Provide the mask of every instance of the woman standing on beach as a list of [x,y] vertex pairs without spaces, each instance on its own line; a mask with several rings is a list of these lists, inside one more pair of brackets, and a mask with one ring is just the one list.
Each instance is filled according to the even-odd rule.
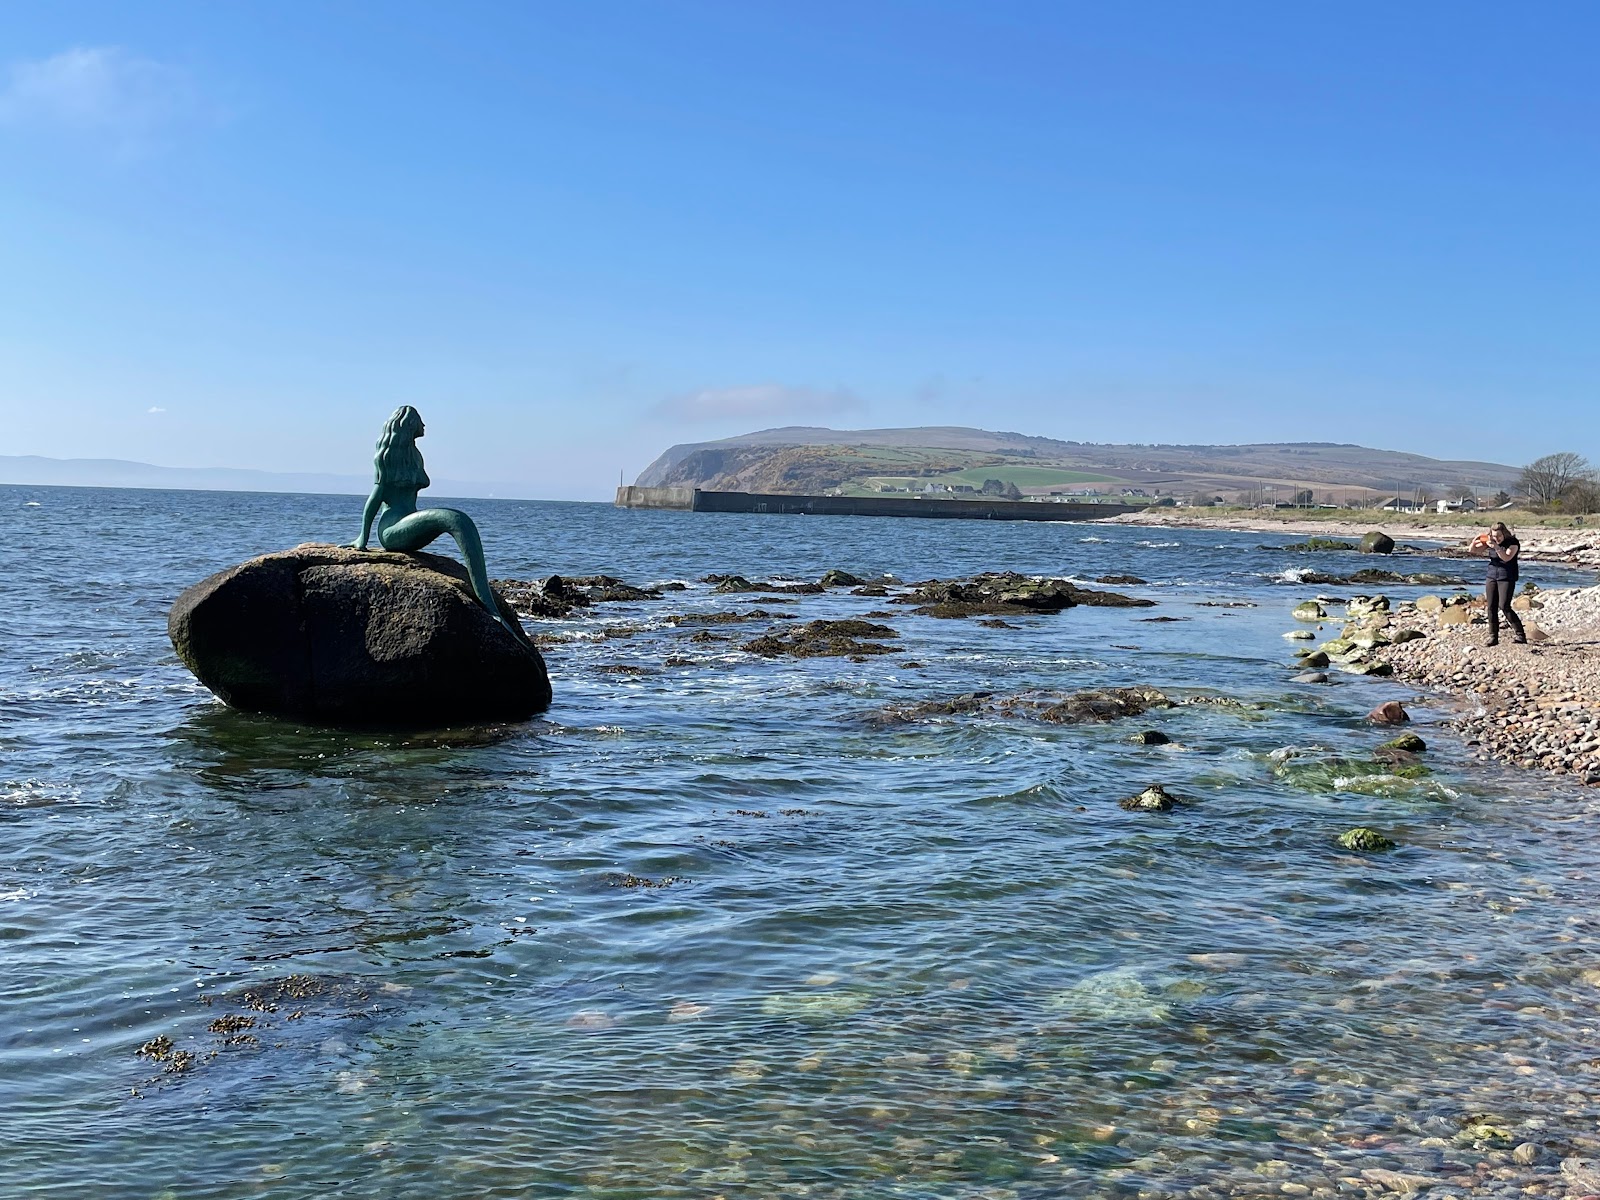
[[1474,547],[1483,549],[1489,559],[1485,593],[1488,611],[1489,631],[1488,646],[1498,645],[1500,617],[1503,613],[1512,630],[1513,641],[1522,645],[1527,640],[1523,626],[1512,605],[1519,569],[1520,542],[1503,522],[1496,522],[1487,533],[1474,540]]

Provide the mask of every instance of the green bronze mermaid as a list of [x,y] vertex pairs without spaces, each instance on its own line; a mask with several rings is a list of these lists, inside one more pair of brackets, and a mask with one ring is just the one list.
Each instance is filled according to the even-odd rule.
[[365,505],[361,535],[352,547],[366,551],[373,520],[377,516],[377,537],[384,550],[407,552],[419,550],[444,534],[450,534],[458,544],[467,567],[474,594],[496,621],[505,625],[489,583],[480,536],[472,519],[462,511],[446,508],[417,509],[418,492],[431,484],[415,441],[426,433],[420,413],[410,405],[400,406],[386,424],[376,447],[374,487]]

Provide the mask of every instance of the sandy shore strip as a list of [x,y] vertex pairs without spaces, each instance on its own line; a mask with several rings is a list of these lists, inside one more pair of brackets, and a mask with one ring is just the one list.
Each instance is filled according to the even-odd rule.
[[[1327,514],[1289,517],[1258,516],[1236,513],[1211,515],[1204,509],[1151,508],[1146,511],[1109,518],[1100,523],[1175,528],[1201,528],[1303,537],[1330,537],[1357,542],[1368,531],[1380,528],[1398,543],[1426,546],[1431,554],[1439,552],[1466,554],[1469,541],[1499,517],[1494,513],[1483,513],[1481,522],[1440,524],[1400,515],[1384,514],[1386,520],[1374,523],[1372,513],[1353,519],[1338,515],[1336,510],[1327,510]],[[1536,526],[1517,527],[1513,513],[1511,524],[1522,544],[1523,559],[1600,568],[1600,520],[1592,532],[1583,528],[1543,529]]]
[[1383,634],[1392,639],[1403,630],[1415,630],[1423,636],[1380,648],[1381,658],[1393,665],[1395,678],[1451,692],[1467,700],[1467,711],[1454,722],[1481,755],[1522,767],[1573,775],[1590,785],[1600,785],[1600,586],[1537,593],[1522,615],[1531,644],[1514,644],[1505,628],[1499,646],[1487,647],[1487,622],[1482,597],[1463,607],[1468,621],[1459,624],[1461,611],[1445,616],[1407,603],[1392,613]]

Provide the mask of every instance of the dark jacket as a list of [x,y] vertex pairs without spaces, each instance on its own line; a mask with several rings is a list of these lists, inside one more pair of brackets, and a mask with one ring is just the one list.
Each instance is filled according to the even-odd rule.
[[[1489,548],[1487,581],[1497,581],[1516,582],[1519,577],[1520,543],[1513,537],[1497,545],[1490,543]],[[1501,558],[1501,553],[1515,549],[1519,553],[1508,561]]]

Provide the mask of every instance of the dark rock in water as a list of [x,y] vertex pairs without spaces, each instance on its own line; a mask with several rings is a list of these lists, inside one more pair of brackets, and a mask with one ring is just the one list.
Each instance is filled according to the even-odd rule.
[[1313,650],[1301,657],[1299,664],[1304,669],[1317,669],[1329,667],[1331,662],[1328,654],[1321,650]]
[[1343,849],[1360,852],[1381,852],[1394,849],[1396,844],[1393,840],[1367,827],[1358,827],[1349,830],[1339,836],[1338,843]]
[[898,632],[888,626],[862,620],[846,619],[842,620],[815,620],[779,633],[770,633],[744,644],[743,650],[764,657],[790,656],[795,657],[847,656],[854,657],[895,653],[892,647],[858,639],[892,639],[900,637]]
[[711,575],[706,577],[704,581],[714,583],[714,591],[718,593],[744,593],[760,591],[764,589],[740,575]]
[[1362,538],[1359,547],[1362,553],[1389,554],[1395,550],[1395,542],[1388,534],[1376,530],[1367,532]]
[[881,584],[867,584],[852,590],[852,594],[867,597],[884,597],[890,594],[889,588]]
[[548,707],[552,692],[543,660],[523,632],[512,607],[500,598],[501,625],[474,598],[465,568],[454,559],[424,553],[406,554],[310,544],[253,559],[207,578],[180,594],[169,615],[169,636],[181,660],[218,697],[236,708],[341,724],[406,726],[523,719]]
[[1379,750],[1396,750],[1414,754],[1423,753],[1427,748],[1424,739],[1414,733],[1406,732],[1381,744]]
[[1078,605],[1133,607],[1154,606],[1153,601],[1078,586],[1064,579],[1039,579],[1014,573],[984,573],[967,580],[929,580],[914,584],[906,595],[896,597],[893,602],[918,606],[915,611],[921,614],[947,618],[961,618],[974,615],[1001,615],[1057,612]]
[[1013,629],[1019,627],[1001,618],[985,618],[980,620],[976,623],[981,627],[1000,629]]
[[1338,582],[1354,584],[1387,583],[1404,582],[1406,577],[1399,573],[1383,569],[1365,568],[1352,573],[1347,579]]
[[1096,578],[1097,583],[1113,585],[1145,585],[1149,581],[1130,574],[1109,574]]
[[[1323,551],[1352,551],[1358,549],[1357,543],[1347,541],[1322,537],[1309,537],[1304,542],[1285,545],[1280,549],[1299,552],[1306,551],[1314,552]],[[1278,549],[1274,547],[1263,547],[1267,549]]]
[[863,580],[849,572],[833,569],[826,572],[819,581],[819,586],[824,588],[841,587],[856,587],[863,584]]
[[1174,806],[1174,799],[1161,785],[1157,784],[1149,787],[1137,795],[1119,801],[1119,807],[1131,811],[1153,811],[1164,812],[1171,811]]
[[553,575],[541,581],[493,580],[493,585],[515,609],[530,616],[558,618],[569,615],[573,609],[600,603],[657,600],[664,598],[661,590],[634,587],[617,578],[604,575],[569,577]]
[[944,716],[968,715],[982,711],[992,696],[990,692],[982,691],[959,695],[948,699],[924,701],[905,706],[891,707],[880,716],[892,720],[909,721]]
[[1138,744],[1147,745],[1169,745],[1171,740],[1169,736],[1157,730],[1146,730],[1135,734],[1130,740]]
[[1145,623],[1172,623],[1186,621],[1190,619],[1185,617],[1165,616],[1158,616],[1156,617],[1139,619]]
[[1322,671],[1310,670],[1294,676],[1294,682],[1313,684],[1325,684],[1329,682],[1329,675]]
[[1032,714],[1038,719],[1054,723],[1081,723],[1110,720],[1142,714],[1150,709],[1174,707],[1173,701],[1157,689],[1145,687],[1124,687],[1081,691],[1040,707]]

